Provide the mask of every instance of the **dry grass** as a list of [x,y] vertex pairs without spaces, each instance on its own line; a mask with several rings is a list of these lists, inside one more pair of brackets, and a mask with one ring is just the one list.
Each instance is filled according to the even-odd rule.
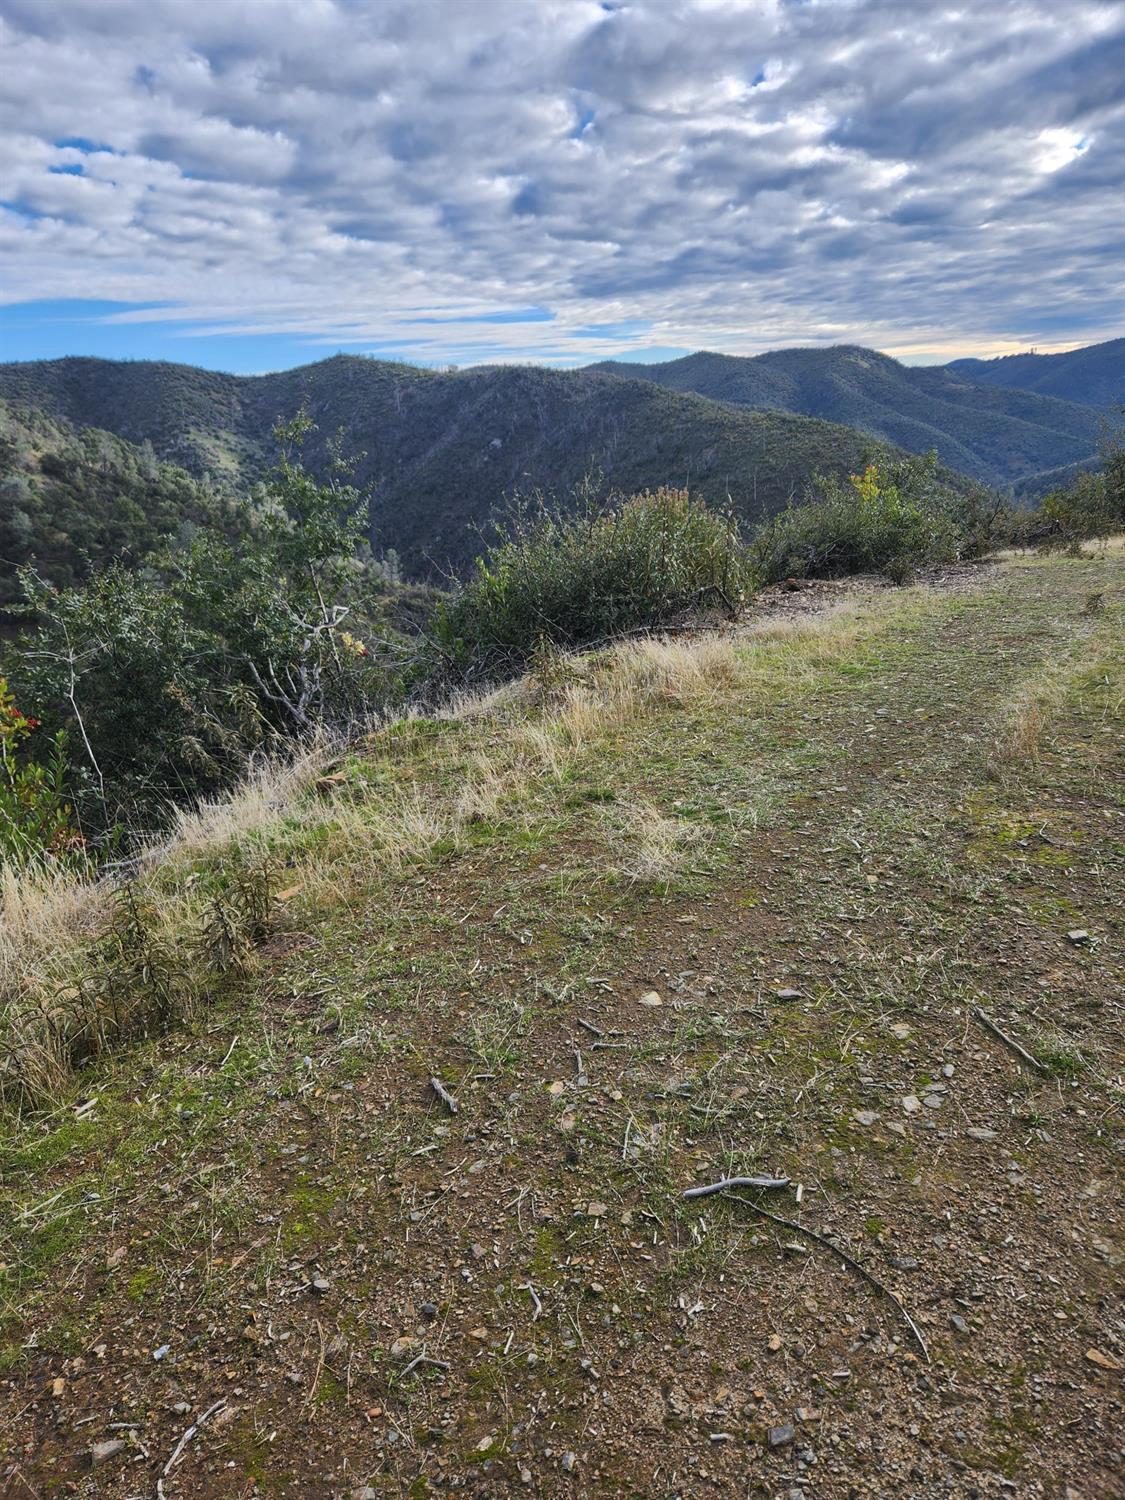
[[706,840],[705,829],[682,818],[670,817],[651,804],[643,803],[616,810],[614,817],[623,856],[615,871],[631,881],[643,884],[666,884],[682,873],[693,859],[698,859],[700,849]]

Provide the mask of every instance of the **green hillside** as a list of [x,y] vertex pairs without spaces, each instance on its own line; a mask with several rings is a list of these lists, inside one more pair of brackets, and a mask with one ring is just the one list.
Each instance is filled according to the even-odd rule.
[[[709,502],[731,499],[738,512],[753,520],[782,506],[817,471],[847,473],[858,466],[869,444],[862,435],[845,427],[780,410],[752,412],[614,373],[495,367],[443,373],[340,355],[310,366],[267,376],[239,377],[177,365],[76,359],[0,366],[0,394],[74,423],[107,428],[134,443],[150,442],[156,454],[226,484],[259,478],[273,457],[272,425],[304,404],[320,432],[308,455],[314,469],[327,462],[326,441],[339,433],[344,453],[357,459],[357,480],[373,489],[373,540],[377,548],[396,548],[410,572],[465,564],[479,549],[478,530],[509,493],[537,489],[564,494],[590,471],[599,471],[606,485],[625,492],[663,484],[688,485]],[[918,448],[932,446],[926,434],[919,432]]]
[[78,431],[62,419],[0,401],[0,608],[18,597],[17,568],[31,563],[56,584],[66,585],[87,577],[91,568],[117,557],[139,561],[167,537],[200,520],[213,503],[210,487],[172,464],[159,460],[150,445],[135,445],[106,431],[88,427]]
[[1013,388],[1104,409],[1125,402],[1125,337],[1066,352],[1050,355],[1022,354],[990,360],[966,359],[955,361],[945,368],[952,374],[989,386]]
[[934,447],[945,464],[986,483],[1006,486],[1038,472],[1089,459],[1094,453],[1100,428],[1100,418],[1087,407],[1035,393],[981,385],[951,368],[909,367],[873,350],[848,345],[826,349],[798,348],[774,351],[749,359],[702,352],[656,366],[602,364],[594,369],[651,380],[670,390],[693,392],[740,406],[788,411],[845,425],[917,453]]

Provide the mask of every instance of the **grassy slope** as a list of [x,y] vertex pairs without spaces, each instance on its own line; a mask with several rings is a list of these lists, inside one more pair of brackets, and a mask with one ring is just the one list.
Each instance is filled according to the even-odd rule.
[[378,548],[395,547],[413,572],[435,563],[463,565],[479,552],[478,530],[508,494],[540,488],[564,496],[593,469],[625,494],[663,483],[687,484],[710,502],[724,502],[728,494],[744,517],[754,520],[779,508],[817,472],[854,472],[869,444],[862,435],[838,425],[782,412],[747,412],[693,395],[600,373],[506,367],[440,373],[341,355],[297,370],[259,377],[229,376],[178,365],[78,359],[0,366],[0,394],[76,422],[106,427],[135,442],[148,438],[161,456],[222,479],[260,477],[273,457],[273,423],[305,405],[322,432],[308,452],[315,468],[325,460],[324,440],[342,433],[344,454],[357,457],[357,478],[374,489],[373,539]]
[[[784,1493],[813,1452],[816,1495],[991,1493],[1117,1493],[1109,1423],[1117,1380],[1085,1351],[1122,1359],[1107,1300],[1119,1275],[1120,923],[1125,886],[1125,771],[1121,759],[1125,555],[1102,559],[1010,562],[962,593],[882,592],[822,620],[686,649],[632,649],[585,670],[542,708],[510,695],[481,716],[408,725],[378,737],[331,790],[276,813],[264,831],[295,863],[258,971],[214,997],[190,1026],[93,1068],[56,1112],[10,1131],[0,1158],[5,1246],[0,1455],[37,1485],[74,1477],[80,1494],[147,1494],[191,1417],[226,1399],[165,1483],[169,1497],[261,1492],[293,1496],[424,1493],[461,1479],[469,1492],[551,1494]],[[895,1308],[818,1247],[729,1200],[684,1204],[681,1189],[728,1172],[779,1170],[804,1184],[764,1206],[833,1236],[903,1300],[930,1347],[927,1366]],[[1043,1059],[1047,1075],[1030,1074],[969,1017],[978,1002]],[[83,1453],[130,1420],[141,1442],[83,1479]],[[462,1101],[450,1118],[427,1088],[438,1073]],[[770,1453],[765,1429],[792,1423],[797,1442]],[[421,1349],[451,1365],[402,1372]],[[1014,747],[1038,730],[1037,759]]]
[[1092,457],[1099,433],[1099,415],[1085,406],[1035,393],[976,383],[955,369],[908,367],[871,349],[841,346],[828,349],[786,349],[747,359],[702,352],[657,366],[605,365],[596,368],[639,374],[664,386],[746,406],[780,409],[838,422],[919,453],[935,447],[944,463],[985,483],[1006,485],[1039,471]]

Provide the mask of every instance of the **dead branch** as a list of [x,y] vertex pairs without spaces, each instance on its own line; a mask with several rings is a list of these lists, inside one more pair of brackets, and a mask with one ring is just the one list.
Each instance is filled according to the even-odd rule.
[[783,1189],[790,1185],[790,1179],[786,1177],[744,1176],[725,1178],[711,1184],[691,1188],[684,1191],[683,1197],[690,1199],[706,1197],[732,1188]]
[[157,1481],[156,1492],[160,1500],[164,1500],[165,1493],[163,1485],[163,1481],[170,1473],[182,1454],[186,1446],[210,1418],[227,1405],[225,1398],[220,1398],[201,1415],[199,1419],[185,1430],[164,1467]]
[[399,1377],[400,1381],[406,1379],[419,1365],[427,1365],[447,1371],[451,1368],[449,1362],[428,1356],[424,1351],[412,1359],[404,1368]]
[[[931,1362],[927,1345],[915,1322],[897,1295],[882,1283],[858,1261],[832,1240],[803,1225],[770,1212],[750,1199],[740,1198],[739,1201],[761,1217],[790,1231],[800,1234],[829,1250],[880,1294],[892,1302],[912,1333],[927,1363]],[[716,1185],[706,1190],[714,1192],[724,1187],[754,1183],[756,1179],[730,1179],[725,1183]],[[700,1196],[700,1190],[689,1190],[683,1196]]]
[[458,1113],[458,1105],[456,1100],[437,1077],[431,1077],[430,1086],[438,1097],[454,1115]]
[[979,1007],[973,1007],[972,1014],[986,1030],[1006,1047],[1028,1067],[1041,1074],[1049,1074],[1049,1069],[1025,1049],[1013,1038],[1008,1035]]

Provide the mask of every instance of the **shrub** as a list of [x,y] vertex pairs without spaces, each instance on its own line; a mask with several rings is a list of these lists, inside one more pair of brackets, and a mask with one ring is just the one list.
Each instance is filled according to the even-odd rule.
[[38,721],[21,713],[6,681],[0,676],[0,863],[22,867],[50,858],[62,859],[81,855],[82,841],[73,827],[70,806],[66,798],[66,734],[61,730],[50,739],[41,763],[28,757],[28,742],[39,727]]
[[255,528],[236,550],[220,531],[203,531],[184,552],[169,554],[160,567],[141,574],[115,564],[85,583],[60,590],[24,572],[25,611],[36,624],[7,654],[9,676],[44,723],[66,734],[58,754],[71,760],[72,786],[85,829],[104,840],[116,830],[129,834],[150,830],[167,820],[173,807],[213,795],[238,777],[257,746],[367,714],[397,679],[397,669],[342,627],[350,610],[341,600],[357,567],[355,548],[365,522],[357,491],[343,482],[315,483],[294,456],[309,425],[303,418],[278,431],[284,445],[280,467],[255,515]]
[[544,507],[532,514],[516,514],[502,531],[501,539],[480,558],[470,579],[460,593],[438,612],[433,638],[442,667],[461,675],[493,678],[520,669],[543,645],[576,649],[640,628],[664,626],[707,607],[736,611],[749,584],[744,552],[734,520],[692,500],[686,491],[665,488],[595,508],[584,504],[576,514]]
[[958,525],[957,507],[964,502],[938,476],[936,453],[924,457],[876,460],[846,480],[821,476],[814,481],[813,496],[806,503],[789,508],[763,525],[752,540],[750,552],[760,582],[771,583],[790,577],[835,577],[882,570],[900,582],[920,567],[960,557],[965,539]]

